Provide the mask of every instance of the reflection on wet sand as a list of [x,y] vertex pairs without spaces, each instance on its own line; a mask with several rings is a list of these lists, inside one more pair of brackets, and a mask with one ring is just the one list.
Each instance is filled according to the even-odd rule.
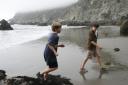
[[[93,79],[92,80],[95,78],[98,79],[106,79],[111,75],[107,74],[112,72],[116,71],[114,72],[121,70],[125,68],[126,70],[123,71],[128,71],[127,66],[122,65],[116,62],[114,58],[113,59],[114,54],[120,52],[120,49],[119,51],[115,51],[114,46],[112,49],[111,47],[111,52],[106,51],[110,49],[105,48],[107,49],[105,49],[101,50],[102,60],[103,65],[104,63],[104,68],[100,70],[101,69],[95,69],[98,67],[94,66],[93,70],[91,67],[93,67],[93,66],[90,61],[92,60],[90,60],[87,66],[87,69],[89,69],[89,72],[87,73],[79,74],[81,77],[85,82],[87,85],[87,80]],[[62,42],[65,42],[69,44],[67,45],[73,44],[78,46],[82,50],[83,50],[84,53],[85,51],[85,55],[82,55],[85,57],[86,56],[86,52],[87,48],[86,47],[88,36],[89,29],[87,28],[80,28],[76,29],[64,29],[61,36],[62,40]],[[106,38],[107,39],[114,37],[112,38],[118,38],[120,36],[119,31],[119,27],[101,27],[99,30],[99,35],[100,43],[101,43],[104,45],[106,45],[108,42],[105,44],[103,43],[101,41]],[[112,41],[108,41],[110,42]],[[108,43],[110,44],[112,43]],[[97,83],[96,85],[98,85]]]
[[80,73],[81,77],[82,75],[83,80],[86,80],[85,74],[87,73]]

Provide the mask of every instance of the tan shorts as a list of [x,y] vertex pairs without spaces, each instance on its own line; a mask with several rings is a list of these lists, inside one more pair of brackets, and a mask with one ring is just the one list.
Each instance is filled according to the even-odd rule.
[[95,49],[97,50],[87,50],[87,57],[91,58],[94,57],[99,57],[100,56],[99,49]]

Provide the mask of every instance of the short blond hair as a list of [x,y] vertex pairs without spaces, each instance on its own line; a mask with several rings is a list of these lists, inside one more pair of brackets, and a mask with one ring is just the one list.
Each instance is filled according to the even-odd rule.
[[52,24],[52,31],[56,31],[54,30],[61,28],[62,24],[60,22],[54,21]]

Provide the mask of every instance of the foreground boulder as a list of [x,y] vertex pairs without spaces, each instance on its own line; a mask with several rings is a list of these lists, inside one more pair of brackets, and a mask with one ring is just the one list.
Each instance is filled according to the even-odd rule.
[[[0,85],[74,85],[68,80],[70,79],[64,78],[63,78],[60,76],[49,75],[47,80],[45,80],[42,78],[37,78],[39,77],[35,78],[26,76],[20,76],[14,77],[7,79],[5,77],[1,79],[0,80]],[[1,75],[1,71],[3,73],[1,70],[0,73]]]
[[0,30],[13,30],[13,29],[9,23],[5,20],[4,19],[0,21]]
[[4,70],[0,70],[0,80],[7,78],[6,77],[6,72]]
[[125,20],[122,24],[120,28],[120,34],[126,36],[128,35],[128,20]]

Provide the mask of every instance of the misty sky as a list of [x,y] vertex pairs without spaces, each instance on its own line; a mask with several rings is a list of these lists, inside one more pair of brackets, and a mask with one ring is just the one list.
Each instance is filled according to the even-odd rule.
[[13,17],[15,13],[20,12],[33,11],[43,9],[55,8],[58,7],[65,6],[69,5],[78,1],[79,0],[0,0],[0,19],[9,19]]

